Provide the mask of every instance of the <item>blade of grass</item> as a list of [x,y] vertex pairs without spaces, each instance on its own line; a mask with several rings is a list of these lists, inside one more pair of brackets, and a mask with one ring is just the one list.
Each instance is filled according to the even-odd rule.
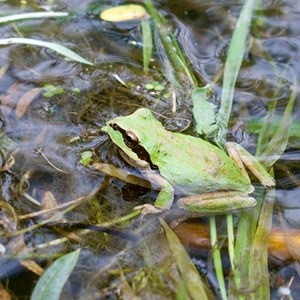
[[260,216],[259,221],[254,238],[250,254],[249,267],[249,283],[250,289],[252,289],[256,292],[251,295],[251,299],[270,299],[270,284],[269,280],[268,259],[268,245],[269,235],[271,231],[272,225],[272,218],[273,208],[275,196],[275,190],[273,189],[267,192],[265,196],[262,208],[260,212]]
[[141,24],[142,28],[143,44],[143,64],[144,72],[148,72],[149,68],[150,61],[152,54],[153,47],[152,32],[150,22],[149,20],[143,20]]
[[[245,288],[258,291],[251,296],[254,299],[268,299],[269,291],[269,278],[267,262],[268,255],[267,250],[267,242],[271,227],[274,197],[271,190],[264,201],[262,192],[254,198],[258,200],[258,205],[252,213],[244,212],[241,216],[238,227],[235,251],[235,265],[238,269],[239,276],[242,280],[241,284],[236,288]],[[274,164],[286,147],[289,136],[289,131],[291,124],[290,119],[295,100],[297,88],[297,81],[294,75],[293,88],[287,105],[280,124],[278,128],[262,156],[266,160],[261,163],[268,169]],[[258,141],[266,141],[266,137],[261,137]],[[259,134],[263,135],[268,134],[268,131],[263,131]],[[269,113],[273,113],[274,109],[273,107]],[[249,252],[250,247],[252,247],[250,253],[249,257]],[[267,118],[270,122],[272,118]]]
[[[197,80],[186,59],[177,41],[171,32],[170,34],[165,26],[166,22],[162,15],[154,7],[151,0],[146,0],[145,5],[149,13],[154,20],[162,42],[166,52],[176,71],[176,75],[179,79],[181,74],[186,74],[189,80],[194,87],[198,86]],[[182,83],[184,86],[184,79]]]
[[230,44],[225,64],[222,93],[221,102],[217,118],[218,135],[217,138],[218,141],[224,141],[227,129],[227,125],[229,120],[232,108],[233,98],[234,92],[234,88],[237,78],[242,62],[246,46],[246,42],[252,17],[252,14],[256,4],[256,0],[246,0],[242,9],[233,34]]
[[294,105],[297,93],[297,89],[298,83],[295,74],[293,74],[293,88],[287,105],[282,118],[279,126],[262,155],[261,154],[261,158],[266,169],[268,169],[278,160],[280,156],[284,151],[288,142],[289,137],[289,133],[291,125],[291,115]]
[[206,293],[208,292],[205,285],[202,280],[193,263],[190,259],[184,248],[176,235],[164,221],[160,219],[161,224],[165,231],[168,241],[169,245],[181,274],[186,290],[190,298],[196,300],[200,299],[207,300],[212,298]]
[[27,13],[12,15],[1,17],[0,18],[0,24],[16,21],[28,19],[38,18],[57,17],[65,17],[69,15],[67,12],[30,12],[32,13]]
[[223,272],[221,255],[217,240],[217,235],[216,220],[214,216],[210,217],[210,233],[211,245],[213,256],[213,260],[216,274],[219,285],[222,300],[227,300],[227,295],[224,277]]
[[65,47],[55,43],[42,41],[40,40],[25,38],[8,38],[4,39],[0,39],[0,45],[21,44],[31,45],[49,48],[50,49],[62,55],[71,60],[79,62],[85,64],[89,65],[93,65],[93,63],[89,61],[77,54],[73,51]]

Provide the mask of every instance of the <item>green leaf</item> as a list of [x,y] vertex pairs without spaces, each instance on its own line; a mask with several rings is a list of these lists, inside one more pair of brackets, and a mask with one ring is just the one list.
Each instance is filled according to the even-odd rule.
[[60,94],[64,93],[64,89],[59,87],[60,88],[56,88],[55,92],[56,94]]
[[77,262],[79,257],[80,249],[75,250],[77,251],[72,252],[61,257],[54,262],[46,271],[38,281],[31,296],[30,300],[58,300],[65,284],[73,270]]
[[45,84],[43,88],[44,88],[45,92],[43,94],[44,97],[49,98],[50,98],[56,95],[64,93],[64,89],[63,88],[58,86],[59,87],[54,86],[51,84]]
[[44,95],[43,96],[46,98],[51,98],[55,95],[51,92],[46,92],[42,94]]
[[208,299],[212,299],[208,297],[206,287],[201,278],[195,267],[181,243],[176,235],[167,224],[166,222],[160,219],[161,224],[164,228],[169,245],[181,274],[184,284],[190,299],[199,299],[203,300]]
[[38,18],[55,17],[63,17],[68,16],[68,13],[66,12],[30,12],[32,13],[27,13],[12,15],[1,17],[0,18],[0,24],[3,23],[21,20],[28,19]]
[[65,47],[55,43],[32,39],[26,38],[7,38],[5,39],[0,39],[0,45],[19,44],[33,45],[36,46],[45,47],[57,52],[58,53],[62,55],[71,60],[79,62],[85,64],[89,65],[93,65],[93,63],[89,61],[77,54],[73,51]]
[[294,106],[298,88],[298,84],[296,76],[294,74],[293,82],[293,86],[288,103],[283,114],[280,124],[276,131],[272,137],[263,153],[262,153],[260,158],[263,160],[263,164],[266,169],[270,169],[280,157],[286,148],[289,139],[289,135],[291,124],[291,117]]
[[85,151],[81,153],[81,158],[80,163],[83,165],[87,166],[91,163],[92,159],[91,156],[92,158],[92,151]]
[[192,94],[193,110],[193,114],[196,124],[196,130],[199,134],[203,135],[203,134],[207,135],[214,131],[217,127],[215,123],[215,105],[208,100],[207,92],[209,91],[210,85],[206,85],[205,87],[199,88],[194,89]]
[[145,87],[146,89],[150,90],[154,88],[155,87],[151,84],[146,84]]
[[72,92],[76,94],[80,94],[80,89],[76,87],[72,89]]
[[151,26],[149,20],[143,20],[141,24],[142,25],[142,29],[143,47],[143,63],[144,71],[147,72],[149,68],[150,61],[152,56],[153,46],[152,33]]
[[166,88],[165,87],[161,85],[158,85],[154,87],[154,90],[158,91],[162,91]]

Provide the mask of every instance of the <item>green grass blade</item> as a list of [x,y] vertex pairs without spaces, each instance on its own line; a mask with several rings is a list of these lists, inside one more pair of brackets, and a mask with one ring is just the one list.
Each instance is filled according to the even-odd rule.
[[249,267],[249,283],[250,289],[254,288],[252,289],[256,292],[251,295],[253,299],[270,299],[270,284],[269,280],[268,257],[268,245],[269,235],[271,231],[272,225],[272,220],[273,206],[275,198],[275,190],[273,189],[267,192],[263,203],[257,228],[255,234],[250,254]]
[[181,274],[185,287],[190,299],[199,300],[197,299],[205,300],[211,299],[210,295],[208,296],[205,285],[202,280],[194,265],[190,259],[184,248],[176,235],[165,222],[161,219],[160,221],[165,231],[167,239],[176,262]]
[[252,17],[252,13],[255,7],[256,0],[246,0],[241,12],[234,31],[230,44],[225,65],[223,83],[222,95],[220,107],[217,118],[217,126],[219,130],[217,140],[220,141],[224,140],[226,134],[228,121],[231,113],[234,93],[234,89],[237,78],[242,62],[246,46],[247,37]]
[[[236,242],[235,253],[236,258],[235,263],[238,269],[239,275],[242,281],[239,287],[257,291],[252,296],[253,299],[268,299],[269,295],[269,278],[267,262],[268,254],[267,242],[269,233],[271,229],[274,195],[274,191],[270,190],[264,200],[262,192],[256,196],[258,204],[253,212],[244,212],[241,216],[238,227]],[[263,161],[262,164],[268,169],[274,164],[286,147],[289,137],[289,130],[291,126],[291,115],[295,100],[297,88],[297,82],[294,75],[293,88],[287,105],[279,126],[267,146],[266,149],[261,157]],[[261,131],[259,140],[264,141],[269,140],[270,130],[266,131]],[[274,109],[272,106],[269,114],[273,113]],[[268,118],[269,122],[272,122],[272,118]],[[267,127],[271,127],[272,124],[267,124]],[[251,250],[249,255],[250,247]]]
[[217,234],[216,221],[215,216],[211,216],[213,217],[210,217],[210,235],[212,252],[214,265],[217,278],[219,285],[222,300],[227,300],[227,295],[224,277],[222,265],[221,253],[218,245],[217,238]]
[[143,20],[141,24],[142,28],[143,44],[143,67],[145,72],[148,72],[149,68],[150,60],[152,56],[153,46],[152,32],[150,22],[149,20]]
[[32,13],[27,13],[12,15],[1,17],[0,18],[0,24],[16,21],[28,19],[40,18],[55,17],[65,17],[69,15],[67,12],[30,12]]
[[[193,73],[193,72],[186,60],[184,55],[174,36],[169,31],[166,25],[166,22],[163,16],[157,11],[153,5],[151,0],[145,0],[145,5],[149,13],[154,20],[156,24],[157,30],[159,33],[162,43],[169,58],[173,66],[176,71],[176,75],[180,80],[180,74],[185,74],[188,78],[190,82],[194,87],[198,86],[197,80]],[[184,79],[181,84],[185,84]]]
[[55,261],[46,271],[38,281],[31,296],[31,300],[58,300],[65,284],[73,270],[77,262],[79,257],[80,249],[65,255]]
[[89,61],[77,54],[73,51],[63,46],[59,45],[55,43],[32,39],[26,38],[8,38],[4,39],[0,39],[0,45],[21,44],[31,45],[49,48],[49,49],[53,50],[69,59],[75,61],[85,64],[89,65],[93,65],[93,63]]
[[262,155],[260,156],[263,161],[263,165],[268,169],[278,160],[280,156],[284,151],[287,145],[289,137],[289,133],[291,125],[291,116],[297,94],[298,86],[297,80],[295,74],[294,77],[293,88],[290,97],[279,126]]

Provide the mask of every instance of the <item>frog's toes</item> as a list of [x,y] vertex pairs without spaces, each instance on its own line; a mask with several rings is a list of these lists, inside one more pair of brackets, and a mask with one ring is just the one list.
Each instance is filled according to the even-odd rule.
[[163,209],[161,209],[157,208],[152,205],[148,204],[144,204],[144,205],[137,206],[133,209],[136,210],[142,210],[141,213],[141,215],[142,217],[148,214],[157,214],[163,212]]

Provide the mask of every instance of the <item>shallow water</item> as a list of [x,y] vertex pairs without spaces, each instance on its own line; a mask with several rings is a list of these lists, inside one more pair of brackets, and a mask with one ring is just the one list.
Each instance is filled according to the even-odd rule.
[[[55,42],[65,46],[93,62],[96,66],[89,66],[67,60],[48,49],[22,45],[0,46],[0,86],[2,143],[1,156],[4,161],[13,148],[14,165],[8,170],[0,173],[2,200],[11,205],[19,217],[41,209],[24,197],[24,192],[41,203],[55,202],[61,204],[89,194],[98,186],[98,191],[89,201],[64,216],[66,221],[93,224],[101,223],[130,213],[134,206],[154,202],[157,192],[128,184],[80,164],[80,153],[86,150],[93,150],[93,160],[113,164],[119,167],[133,169],[126,165],[104,133],[99,130],[107,121],[119,115],[126,115],[141,107],[147,107],[154,111],[168,129],[196,135],[192,118],[190,93],[193,87],[188,83],[177,93],[175,113],[173,97],[163,98],[162,93],[146,90],[145,85],[154,80],[165,86],[165,92],[172,92],[172,85],[168,79],[163,50],[157,45],[149,74],[143,72],[142,42],[139,22],[124,24],[112,24],[98,19],[99,3],[91,1],[71,1],[48,2],[31,1],[21,7],[19,1],[1,1],[0,15],[49,10],[70,12],[70,17],[26,20],[0,25],[0,38],[21,36]],[[274,113],[279,123],[290,96],[292,87],[298,93],[291,118],[291,131],[287,148],[274,167],[277,186],[273,220],[273,227],[287,233],[292,229],[299,229],[299,161],[298,100],[300,28],[299,21],[300,5],[298,1],[263,1],[262,7],[257,9],[242,67],[238,78],[227,139],[237,141],[254,154],[257,143],[257,133],[267,114],[267,107],[277,101]],[[46,227],[23,234],[24,255],[31,259],[34,250],[38,262],[44,267],[52,261],[46,259],[82,247],[80,260],[64,291],[62,299],[118,298],[126,293],[126,286],[120,275],[123,271],[136,294],[144,298],[173,298],[176,293],[179,275],[171,262],[172,256],[161,233],[156,217],[133,221],[122,228],[125,232],[141,236],[139,247],[130,240],[95,232],[55,247],[35,248],[39,245],[64,236],[61,231]],[[212,98],[216,106],[220,102],[223,69],[229,42],[241,8],[240,1],[154,1],[156,6],[168,21],[167,29],[175,35],[199,81],[204,84],[215,81]],[[16,298],[28,299],[38,277],[14,260],[1,259],[1,276],[5,288]],[[290,287],[293,298],[299,298],[299,251],[294,251],[292,256],[281,260],[277,256],[270,265],[272,299],[281,299],[277,289],[292,280]],[[207,270],[211,268],[210,255],[207,249],[190,249],[194,260],[201,259]],[[43,217],[19,220],[18,229],[26,228],[43,220]],[[45,95],[45,83],[64,90],[48,99]],[[209,271],[206,276],[214,293],[218,294],[213,273]],[[11,240],[2,237],[1,241],[5,246],[9,243],[12,253],[20,251],[12,246]],[[225,223],[219,216],[220,231],[224,233]],[[113,1],[104,1],[103,5],[120,4]],[[206,224],[207,218],[201,218],[201,222]],[[164,270],[157,272],[158,265]],[[257,191],[262,189],[256,183]],[[285,241],[288,249],[289,238]]]

